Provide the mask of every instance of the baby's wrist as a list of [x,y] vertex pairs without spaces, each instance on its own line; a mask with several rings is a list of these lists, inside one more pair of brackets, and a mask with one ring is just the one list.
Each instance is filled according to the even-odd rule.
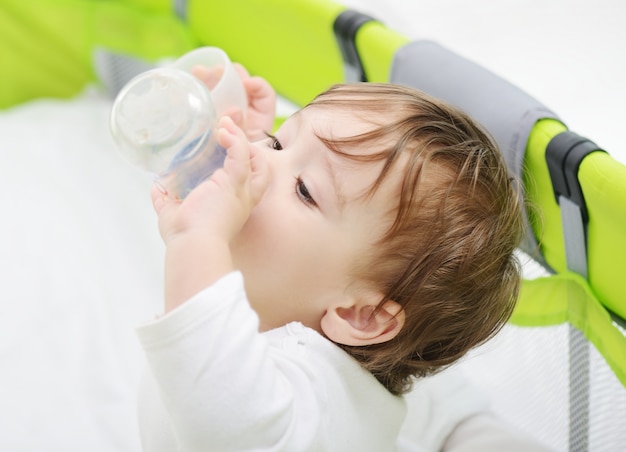
[[234,270],[230,248],[228,242],[222,238],[203,235],[199,236],[189,234],[178,237],[166,246],[165,265],[165,302],[166,312],[183,303],[194,295]]
[[212,231],[205,228],[196,228],[173,234],[165,239],[164,242],[167,250],[172,249],[181,250],[186,249],[192,253],[198,253],[204,249],[209,249],[215,246],[219,246],[223,243],[228,245],[229,241],[227,234]]

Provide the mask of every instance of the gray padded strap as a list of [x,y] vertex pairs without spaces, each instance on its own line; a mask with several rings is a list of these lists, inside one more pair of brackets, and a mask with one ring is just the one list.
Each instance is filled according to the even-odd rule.
[[[511,173],[521,180],[524,156],[529,134],[537,121],[544,118],[558,118],[555,114],[542,104],[512,84],[490,72],[484,68],[454,53],[431,41],[415,41],[399,49],[395,55],[389,81],[414,87],[450,103],[465,111],[483,125],[493,137],[502,151]],[[529,232],[523,247],[529,253],[537,258],[537,242],[529,226]]]

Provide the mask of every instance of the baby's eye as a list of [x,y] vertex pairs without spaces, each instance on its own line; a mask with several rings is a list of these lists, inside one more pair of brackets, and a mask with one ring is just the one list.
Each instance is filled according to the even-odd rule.
[[266,132],[265,133],[266,135],[269,139],[269,146],[271,149],[279,151],[283,149],[281,144],[275,136]]
[[303,202],[312,206],[317,206],[316,202],[310,194],[306,186],[301,178],[297,176],[295,186],[295,191],[297,195]]

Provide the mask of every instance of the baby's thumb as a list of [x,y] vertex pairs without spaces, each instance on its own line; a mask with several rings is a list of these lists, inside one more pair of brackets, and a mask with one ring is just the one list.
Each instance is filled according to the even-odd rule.
[[250,157],[252,177],[251,176],[250,187],[252,196],[252,200],[255,205],[259,202],[268,186],[270,179],[270,170],[267,153],[259,149],[254,144],[251,148],[251,153]]
[[191,73],[197,78],[210,90],[214,88],[222,77],[224,70],[224,66],[218,65],[213,67],[209,67],[198,65],[191,68]]
[[225,111],[224,116],[230,117],[236,125],[240,128],[245,131],[245,117],[243,112],[241,108],[235,107],[231,107]]

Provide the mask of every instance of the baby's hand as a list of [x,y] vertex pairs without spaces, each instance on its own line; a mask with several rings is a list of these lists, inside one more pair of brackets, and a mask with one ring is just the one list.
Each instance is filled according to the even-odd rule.
[[[245,119],[242,111],[235,107],[226,112],[238,126],[242,128],[250,141],[257,141],[266,137],[265,132],[270,132],[273,128],[276,106],[276,93],[269,83],[261,77],[249,75],[248,71],[239,63],[232,64],[240,77],[247,96],[248,106]],[[220,66],[210,68],[202,66],[192,67],[192,74],[204,83],[210,90],[214,88],[222,75],[224,68]]]
[[198,186],[181,202],[168,197],[155,188],[152,193],[154,207],[158,215],[160,232],[166,245],[181,235],[197,234],[203,237],[210,236],[214,239],[221,239],[229,243],[236,235],[246,221],[251,211],[261,198],[267,185],[268,173],[263,151],[250,144],[242,130],[228,117],[222,117],[217,132],[219,142],[227,151],[224,167],[216,171],[209,179]]
[[253,208],[260,200],[267,186],[269,176],[263,151],[249,143],[243,131],[228,117],[223,117],[217,133],[220,144],[228,150],[223,168],[216,171],[209,179],[198,186],[182,201],[172,199],[155,187],[152,192],[153,204],[158,216],[159,228],[166,247],[165,272],[165,312],[172,310],[200,291],[235,269],[230,250],[230,243],[247,220]]

